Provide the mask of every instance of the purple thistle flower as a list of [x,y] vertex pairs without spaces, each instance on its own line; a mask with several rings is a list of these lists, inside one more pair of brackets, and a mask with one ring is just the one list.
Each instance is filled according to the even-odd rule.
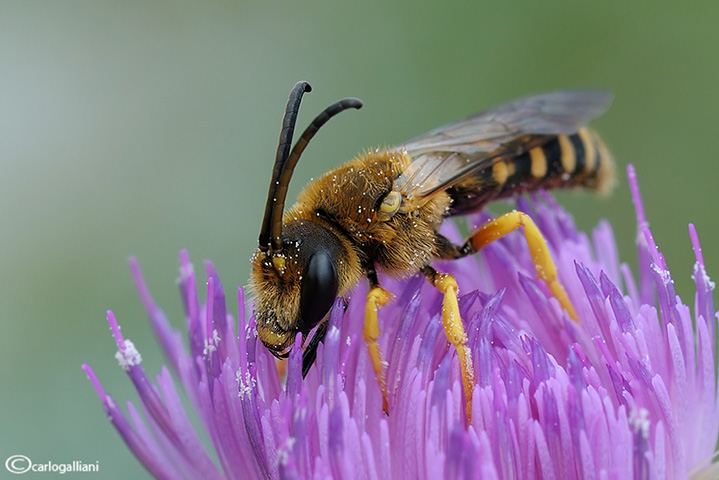
[[[572,322],[536,275],[522,235],[509,235],[468,258],[439,265],[439,269],[455,275],[461,290],[460,305],[477,373],[471,425],[465,425],[462,386],[456,351],[449,347],[441,327],[441,295],[422,278],[382,281],[398,297],[380,311],[383,332],[379,341],[387,361],[390,416],[382,414],[382,398],[362,337],[366,285],[357,288],[345,308],[339,300],[331,310],[327,336],[307,377],[303,381],[301,350],[295,347],[286,365],[286,380],[281,379],[273,357],[257,339],[253,317],[246,315],[243,289],[238,288],[240,311],[236,322],[226,311],[223,286],[212,264],[208,261],[206,303],[198,301],[195,274],[186,252],[181,252],[180,283],[190,351],[151,297],[134,258],[130,261],[132,274],[160,344],[170,364],[152,382],[141,367],[139,354],[130,341],[123,339],[112,312],[107,316],[118,347],[117,358],[139,392],[140,404],[127,403],[127,415],[103,389],[90,366],[83,366],[101,399],[109,418],[137,459],[157,478],[549,478],[716,478],[719,470],[713,462],[719,431],[719,405],[715,364],[716,316],[711,294],[714,287],[705,270],[697,235],[690,224],[690,235],[697,260],[692,274],[697,287],[693,313],[674,293],[673,280],[647,226],[632,167],[628,168],[638,220],[639,282],[618,258],[611,226],[602,222],[590,236],[577,231],[570,217],[546,193],[518,201],[518,209],[530,213],[546,237],[563,283],[576,308],[581,323]],[[210,442],[204,445],[189,419],[196,415]],[[194,412],[185,411],[177,386],[187,395]],[[443,234],[458,241],[459,231],[450,223]],[[477,213],[469,222],[479,226],[487,216]]]

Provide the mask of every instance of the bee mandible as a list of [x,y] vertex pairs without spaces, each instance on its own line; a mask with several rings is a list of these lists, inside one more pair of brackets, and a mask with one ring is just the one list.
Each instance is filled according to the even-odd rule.
[[446,336],[458,353],[466,402],[467,420],[471,421],[471,394],[474,383],[473,364],[457,302],[458,285],[452,276],[437,272],[431,265],[434,260],[457,259],[471,254],[497,239],[522,226],[538,275],[571,318],[577,320],[575,310],[556,274],[556,268],[541,233],[528,215],[514,210],[483,225],[461,245],[456,245],[439,233],[439,227],[446,218],[478,211],[491,201],[542,188],[584,187],[604,191],[613,183],[613,162],[600,138],[584,125],[607,109],[611,101],[610,93],[596,90],[558,91],[527,97],[446,125],[396,147],[367,151],[305,186],[294,206],[284,212],[287,190],[294,168],[311,138],[328,120],[344,110],[361,108],[363,102],[353,98],[342,99],[319,114],[291,147],[301,97],[312,89],[308,83],[300,82],[293,88],[286,108],[257,249],[252,258],[251,287],[254,293],[258,337],[277,358],[287,357],[299,331],[304,341],[303,376],[315,361],[317,347],[326,333],[328,313],[337,297],[346,297],[364,277],[369,281],[364,330],[372,363],[382,390],[385,413],[389,410],[382,356],[377,340],[380,334],[377,311],[392,295],[380,286],[377,271],[401,278],[420,272],[444,294],[442,317]]

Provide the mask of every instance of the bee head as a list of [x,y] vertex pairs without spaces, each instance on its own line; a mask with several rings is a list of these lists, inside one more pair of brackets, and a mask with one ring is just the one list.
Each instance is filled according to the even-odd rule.
[[[349,108],[360,108],[362,104],[360,100],[350,98],[342,100],[328,107],[315,118],[290,150],[297,116],[302,96],[312,90],[308,82],[298,82],[290,94],[285,113],[264,215],[259,237],[259,246],[252,260],[253,269],[252,280],[256,301],[257,328],[259,337],[275,356],[286,357],[297,333],[307,334],[324,318],[337,296],[339,283],[336,265],[341,246],[337,236],[324,227],[313,221],[299,221],[283,224],[283,213],[288,187],[295,165],[312,137],[333,116]],[[312,348],[305,352],[305,365],[313,360],[319,336]]]
[[252,280],[256,301],[255,305],[258,335],[268,349],[278,356],[286,356],[298,332],[305,336],[325,318],[337,296],[340,283],[337,265],[344,255],[343,247],[336,235],[317,223],[304,221],[286,224],[283,242],[283,253],[279,255],[266,255],[259,248],[252,259]]

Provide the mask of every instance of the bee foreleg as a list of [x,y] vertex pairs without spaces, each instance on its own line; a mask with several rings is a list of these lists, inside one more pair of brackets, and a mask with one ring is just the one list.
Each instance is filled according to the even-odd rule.
[[422,272],[444,296],[442,310],[443,327],[448,340],[456,349],[458,353],[466,403],[467,424],[471,424],[472,398],[474,383],[474,368],[470,349],[466,344],[468,339],[461,320],[458,304],[458,286],[453,276],[449,274],[439,273],[430,266],[422,268]]
[[381,350],[377,341],[380,335],[380,330],[377,311],[380,307],[384,305],[392,298],[392,294],[380,286],[374,269],[368,270],[368,277],[370,281],[370,290],[367,296],[367,301],[365,309],[365,316],[363,332],[363,338],[367,342],[370,358],[382,393],[383,401],[383,411],[388,414],[388,396],[384,369],[385,363]]
[[461,248],[462,252],[466,254],[474,253],[494,241],[523,226],[525,236],[537,274],[547,285],[552,294],[559,302],[573,320],[578,321],[575,310],[565,290],[557,278],[556,266],[552,259],[543,236],[530,216],[522,212],[514,211],[505,214],[484,224],[473,234],[469,238]]

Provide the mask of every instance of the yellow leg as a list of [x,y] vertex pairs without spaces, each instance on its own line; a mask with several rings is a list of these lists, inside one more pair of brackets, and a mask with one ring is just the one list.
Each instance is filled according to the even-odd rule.
[[461,319],[457,300],[458,287],[455,278],[448,274],[435,273],[431,279],[435,287],[444,294],[442,312],[443,327],[448,340],[456,349],[458,353],[466,403],[466,412],[468,424],[471,424],[472,400],[472,394],[474,386],[474,371],[471,351],[466,344],[467,338]]
[[479,250],[490,243],[523,226],[525,235],[537,273],[542,280],[546,283],[553,295],[560,303],[574,321],[578,321],[575,310],[564,289],[557,279],[556,267],[549,253],[545,240],[533,220],[525,213],[513,211],[488,222],[472,235],[469,242],[475,251]]
[[377,312],[379,308],[388,302],[392,297],[391,293],[378,286],[374,286],[367,295],[367,301],[365,311],[365,318],[363,332],[363,338],[367,342],[369,353],[373,368],[377,376],[383,399],[383,410],[387,415],[388,411],[388,397],[384,370],[385,364],[380,347],[377,342],[380,332]]

